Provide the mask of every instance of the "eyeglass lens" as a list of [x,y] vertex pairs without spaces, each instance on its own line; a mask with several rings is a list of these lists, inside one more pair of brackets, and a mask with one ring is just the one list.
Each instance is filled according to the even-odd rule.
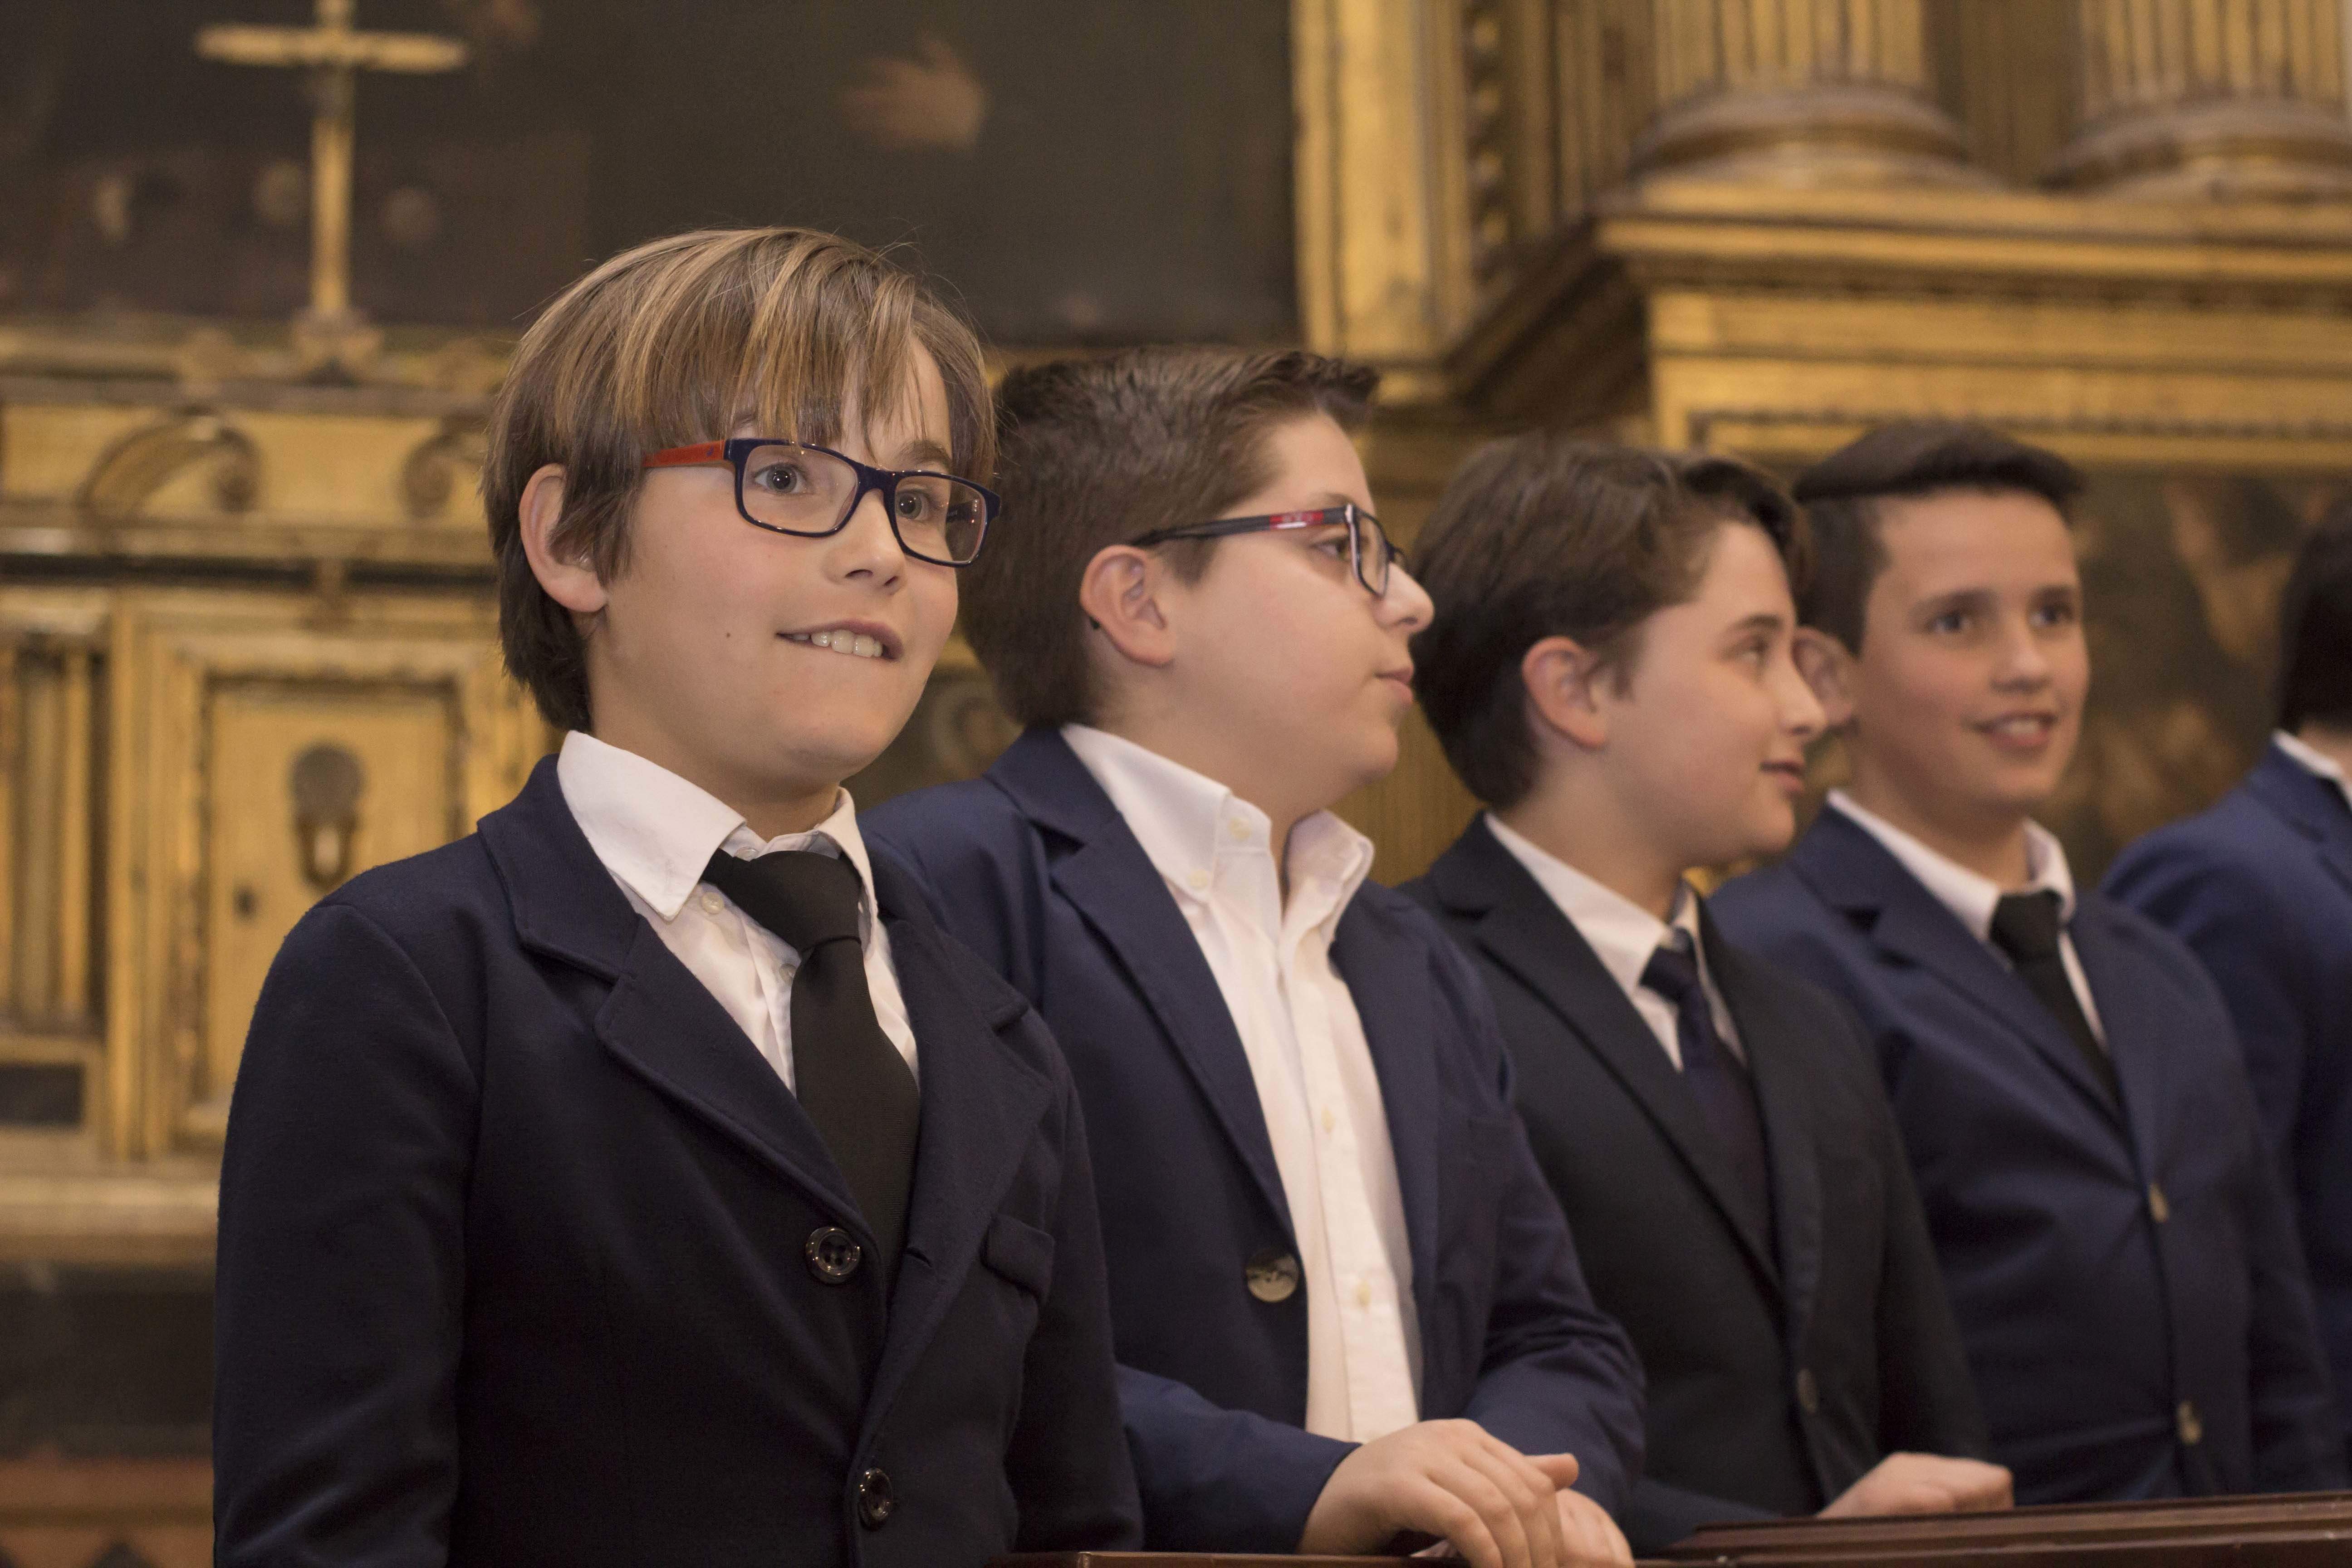
[[[742,466],[740,493],[744,513],[757,523],[796,534],[824,534],[843,525],[859,497],[860,480],[856,470],[840,458],[813,448],[772,444],[752,449]],[[890,497],[891,518],[902,545],[911,552],[936,561],[962,563],[976,557],[986,522],[985,495],[975,487],[944,476],[917,473],[900,476]]]

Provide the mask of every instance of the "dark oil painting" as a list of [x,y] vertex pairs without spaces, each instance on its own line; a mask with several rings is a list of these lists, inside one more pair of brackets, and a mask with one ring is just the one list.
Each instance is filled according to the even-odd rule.
[[[597,258],[663,232],[709,225],[802,223],[894,247],[959,297],[992,340],[1013,347],[1160,340],[1279,341],[1295,335],[1287,6],[1255,0],[357,0],[359,27],[461,37],[471,60],[447,76],[361,76],[352,226],[355,301],[380,322],[516,331],[551,293]],[[121,311],[278,320],[302,304],[308,283],[310,109],[300,73],[200,60],[194,35],[211,22],[309,26],[316,0],[13,0],[0,7],[0,316]]]

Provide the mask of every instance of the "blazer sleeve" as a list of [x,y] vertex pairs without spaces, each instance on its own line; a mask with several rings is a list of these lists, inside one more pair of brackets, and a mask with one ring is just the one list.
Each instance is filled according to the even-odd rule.
[[[2347,1486],[2347,1456],[2297,1228],[2274,1162],[2242,1080],[2232,1074],[2242,1131],[2240,1194],[2252,1300],[2248,1331],[2255,1489],[2259,1491],[2328,1490]],[[2217,997],[2210,1004],[2218,1027],[2228,1027]]]
[[1768,1510],[1672,1486],[1646,1476],[1633,1485],[1629,1500],[1617,1517],[1635,1555],[1647,1557],[1687,1538],[1702,1526],[1713,1523],[1760,1521],[1780,1517]]
[[1185,1383],[1122,1364],[1118,1370],[1121,1409],[1155,1550],[1283,1554],[1296,1552],[1311,1510],[1335,1468],[1358,1445],[1322,1436],[1257,1414],[1219,1407]]
[[1879,1447],[1884,1453],[1908,1451],[1972,1458],[1990,1458],[1990,1436],[1906,1150],[1859,1024],[1842,1002],[1832,1003],[1851,1030],[1859,1088],[1869,1108],[1877,1162],[1886,1184],[1885,1229],[1878,1303],[1880,1415]]
[[1643,1458],[1644,1384],[1638,1356],[1621,1326],[1596,1305],[1583,1277],[1564,1213],[1544,1175],[1513,1107],[1512,1072],[1493,1004],[1467,958],[1438,933],[1441,974],[1468,1023],[1480,1060],[1491,1063],[1496,1110],[1510,1126],[1509,1175],[1497,1204],[1496,1270],[1481,1374],[1464,1415],[1525,1454],[1571,1452],[1580,1461],[1578,1489],[1614,1514],[1624,1509]]
[[233,1095],[222,1169],[215,1307],[215,1561],[224,1568],[293,1563],[438,1568],[446,1563],[450,1516],[461,1473],[454,1402],[466,1283],[465,1200],[478,1097],[478,1073],[422,973],[388,933],[352,906],[328,902],[299,921],[273,964],[257,1005]]
[[[2284,1164],[2294,1148],[2307,1069],[2314,1010],[2305,1000],[2317,993],[2305,971],[2310,960],[2296,921],[2285,916],[2256,871],[2241,864],[2196,851],[2191,846],[2142,843],[2109,877],[2109,891],[2188,944],[2210,973],[2236,1026],[2254,1095],[2273,1148]],[[2292,1205],[2295,1200],[2290,1185],[2281,1199]]]
[[1007,1473],[1019,1511],[1015,1550],[1026,1552],[1136,1550],[1143,1542],[1135,1474],[1126,1445],[1098,1438],[1120,1428],[1119,1395],[1113,1363],[1102,1240],[1081,1110],[1075,1086],[1063,1070],[1059,1085],[1064,1131],[1061,1191],[1055,1228],[1052,1282],[1026,1354],[1020,1414],[1008,1448]]

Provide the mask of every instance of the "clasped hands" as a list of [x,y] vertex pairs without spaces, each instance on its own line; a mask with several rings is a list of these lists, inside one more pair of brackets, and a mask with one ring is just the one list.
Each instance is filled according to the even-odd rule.
[[[1466,1419],[1423,1422],[1359,1447],[1339,1465],[1318,1499],[1297,1547],[1299,1553],[1340,1555],[1375,1552],[1401,1532],[1416,1531],[1442,1537],[1475,1568],[1588,1568],[1594,1564],[1631,1564],[1629,1543],[1603,1509],[1571,1489],[1579,1465],[1570,1454],[1526,1457]],[[1991,1510],[2008,1508],[2012,1500],[2010,1471],[1978,1460],[1898,1452],[1886,1458],[1822,1510],[1822,1517]]]
[[1400,1532],[1415,1531],[1442,1537],[1475,1568],[1582,1568],[1593,1564],[1631,1564],[1633,1558],[1625,1538],[1600,1505],[1571,1489],[1579,1464],[1571,1455],[1525,1456],[1466,1419],[1426,1421],[1360,1446],[1337,1467],[1311,1511],[1297,1548],[1299,1553],[1340,1555],[1376,1552]]

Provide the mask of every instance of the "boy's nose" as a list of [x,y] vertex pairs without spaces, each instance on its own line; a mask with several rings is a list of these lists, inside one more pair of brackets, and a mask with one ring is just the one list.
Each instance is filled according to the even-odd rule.
[[858,500],[849,520],[841,531],[833,537],[832,569],[844,578],[867,576],[885,585],[903,578],[908,560],[891,524],[882,491],[871,490]]
[[1433,603],[1427,592],[1402,565],[1392,563],[1386,593],[1378,603],[1384,621],[1410,631],[1417,631],[1429,625],[1433,616]]
[[2052,677],[2053,667],[2049,655],[2031,624],[2021,617],[2010,629],[2003,640],[1995,674],[1997,682],[2004,686],[2045,684]]
[[1803,742],[1809,742],[1822,732],[1828,724],[1826,711],[1818,697],[1791,659],[1784,661],[1777,682],[1783,731]]

